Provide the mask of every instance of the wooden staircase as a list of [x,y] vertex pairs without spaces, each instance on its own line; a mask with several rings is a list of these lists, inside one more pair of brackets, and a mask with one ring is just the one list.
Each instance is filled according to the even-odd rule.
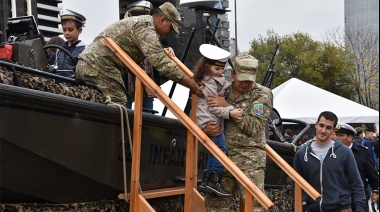
[[[155,211],[145,199],[148,199],[185,194],[184,205],[184,212],[201,212],[206,211],[203,197],[197,190],[197,167],[198,141],[207,148],[210,153],[212,153],[246,190],[246,201],[240,208],[241,211],[251,212],[254,209],[254,198],[267,210],[275,206],[261,190],[257,188],[253,182],[225,155],[196,124],[196,114],[192,112],[191,119],[184,113],[136,63],[110,38],[105,38],[105,43],[126,66],[136,75],[135,100],[133,140],[132,170],[131,175],[131,186],[129,195],[120,194],[118,198],[130,201],[130,212],[148,212]],[[142,124],[142,106],[144,85],[149,87],[154,92],[158,98],[185,126],[188,130],[187,135],[186,174],[185,187],[172,188],[139,192],[141,140]],[[296,212],[302,212],[302,189],[314,199],[320,198],[320,194],[314,189],[301,177],[277,154],[267,145],[267,153],[271,159],[275,161],[296,183]],[[192,78],[192,72],[186,68],[183,64],[179,64],[180,69],[185,69],[184,73]],[[195,94],[192,98],[192,111],[196,111],[197,103]],[[168,56],[178,63],[182,63],[173,56]]]

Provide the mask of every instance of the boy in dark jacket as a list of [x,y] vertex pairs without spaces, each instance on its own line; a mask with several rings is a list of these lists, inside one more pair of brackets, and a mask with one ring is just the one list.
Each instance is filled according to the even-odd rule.
[[84,26],[86,19],[84,16],[76,12],[66,9],[64,10],[60,11],[61,23],[64,36],[66,41],[61,43],[60,45],[69,52],[73,56],[74,60],[67,54],[63,51],[59,50],[56,51],[55,56],[50,59],[49,62],[50,65],[55,65],[58,70],[56,74],[67,77],[73,77],[75,73],[74,72],[75,67],[76,67],[79,54],[87,47],[80,39],[79,41],[79,36],[82,32],[82,27]]
[[323,197],[319,200],[315,201],[306,194],[306,204],[310,212],[316,211],[320,212],[324,211],[328,212],[332,211],[337,212],[348,212],[352,211],[351,206],[351,198],[355,207],[354,212],[364,212],[365,200],[365,195],[364,188],[355,161],[352,151],[346,146],[339,141],[331,140],[331,136],[334,132],[338,119],[334,113],[327,111],[320,114],[315,125],[316,131],[315,141],[311,142],[304,146],[296,153],[294,169],[319,192]]

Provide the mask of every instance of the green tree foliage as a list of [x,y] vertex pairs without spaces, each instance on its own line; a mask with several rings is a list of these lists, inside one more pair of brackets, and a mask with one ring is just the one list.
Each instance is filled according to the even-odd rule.
[[331,92],[349,99],[353,98],[352,94],[353,92],[352,81],[349,75],[349,64],[346,59],[344,49],[341,49],[331,44],[313,40],[308,34],[302,33],[297,33],[290,35],[280,36],[272,31],[267,31],[267,37],[260,36],[258,39],[254,39],[251,43],[249,54],[255,57],[259,60],[259,69],[257,81],[261,83],[272,57],[272,52],[274,51],[276,44],[280,44],[276,57],[274,61],[275,65],[274,69],[276,72],[271,88],[277,87],[279,85],[292,78],[296,78]]

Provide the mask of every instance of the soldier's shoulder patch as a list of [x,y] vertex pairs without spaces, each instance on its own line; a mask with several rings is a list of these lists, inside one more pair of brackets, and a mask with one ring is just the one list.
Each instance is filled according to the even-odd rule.
[[264,107],[263,103],[257,103],[252,107],[254,107],[254,111],[256,115],[260,115],[264,113]]

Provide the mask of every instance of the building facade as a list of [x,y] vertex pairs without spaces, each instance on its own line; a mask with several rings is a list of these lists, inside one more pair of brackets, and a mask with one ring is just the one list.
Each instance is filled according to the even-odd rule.
[[346,45],[354,56],[355,66],[358,67],[357,81],[361,85],[355,89],[360,90],[361,96],[358,95],[356,101],[367,106],[379,110],[379,31],[379,0],[345,0],[345,41]]
[[359,27],[363,28],[372,29],[379,33],[379,0],[345,0],[345,29],[359,28]]
[[[57,36],[63,32],[59,28],[60,21],[59,16],[59,12],[60,10],[59,5],[63,0],[17,0],[13,1],[9,0],[0,0],[3,2],[0,6],[0,30],[3,34],[0,42],[4,42],[7,40],[7,36],[6,31],[7,27],[8,19],[13,17],[28,16],[33,15],[38,25],[39,30],[45,38],[45,41],[47,41],[52,37]],[[16,8],[14,12],[13,8]]]

